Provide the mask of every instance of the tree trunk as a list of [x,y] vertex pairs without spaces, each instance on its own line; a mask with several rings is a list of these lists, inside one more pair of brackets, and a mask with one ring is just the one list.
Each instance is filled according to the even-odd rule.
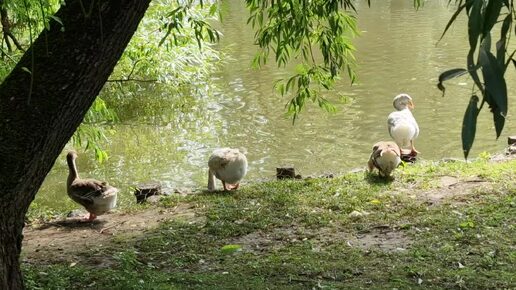
[[24,217],[28,208],[41,184],[65,145],[81,122],[84,116],[112,71],[149,5],[150,0],[69,0],[55,15],[63,22],[64,27],[55,21],[51,22],[50,30],[42,33],[25,54],[12,72],[0,86],[0,289],[22,289],[23,285],[19,265]]

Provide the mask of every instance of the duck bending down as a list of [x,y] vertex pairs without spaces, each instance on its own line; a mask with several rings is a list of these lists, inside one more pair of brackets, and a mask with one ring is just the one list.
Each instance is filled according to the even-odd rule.
[[410,155],[416,156],[419,152],[415,148],[414,143],[414,139],[416,139],[419,133],[419,127],[411,111],[414,107],[412,99],[408,94],[398,94],[393,101],[393,106],[398,110],[389,114],[388,119],[388,128],[390,136],[391,136],[403,152],[403,148],[410,148]]
[[215,150],[214,150],[209,159],[208,164],[209,169],[208,180],[208,191],[215,191],[215,177],[221,181],[225,191],[239,188],[239,183],[247,173],[247,159],[244,152],[242,152],[238,149],[226,148],[220,148]]
[[395,142],[389,141],[380,141],[373,145],[372,152],[369,159],[368,164],[369,172],[372,172],[377,167],[380,176],[385,177],[390,177],[392,171],[398,167],[401,162],[401,151],[399,147]]
[[69,169],[69,173],[67,181],[67,192],[70,198],[77,203],[85,207],[89,214],[88,221],[92,221],[99,215],[101,215],[107,212],[116,206],[118,189],[107,184],[106,182],[93,179],[81,179],[78,173],[76,163],[77,153],[71,150],[67,155],[67,161]]

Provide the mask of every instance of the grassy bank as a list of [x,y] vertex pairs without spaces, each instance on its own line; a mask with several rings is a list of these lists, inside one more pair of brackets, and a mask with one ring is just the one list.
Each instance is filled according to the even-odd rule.
[[187,206],[192,214],[175,216],[164,221],[151,230],[141,231],[136,228],[131,233],[109,235],[100,248],[95,242],[86,247],[62,249],[61,259],[30,259],[31,252],[24,251],[23,266],[28,289],[327,289],[515,289],[516,282],[516,161],[490,162],[486,158],[472,163],[455,162],[423,163],[397,169],[393,182],[387,182],[365,172],[351,173],[341,177],[263,183],[246,186],[234,193],[199,194],[168,198],[158,206],[162,212]]

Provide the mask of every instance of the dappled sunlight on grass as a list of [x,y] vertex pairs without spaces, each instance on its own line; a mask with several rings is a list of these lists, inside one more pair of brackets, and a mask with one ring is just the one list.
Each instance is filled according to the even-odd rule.
[[[383,181],[373,174],[358,172],[330,179],[324,178],[256,183],[232,192],[203,193],[165,198],[159,206],[164,209],[177,208],[178,204],[189,204],[199,219],[177,218],[161,223],[157,229],[126,238],[114,236],[115,243],[100,252],[115,263],[113,268],[96,268],[86,261],[73,266],[58,261],[47,264],[24,264],[28,289],[82,288],[87,289],[292,289],[322,287],[356,289],[376,288],[403,289],[421,286],[427,289],[466,288],[470,289],[509,288],[515,284],[514,276],[516,231],[516,185],[512,182],[516,161],[495,163],[479,160],[471,163],[457,162],[437,162],[409,165],[396,171],[393,180]],[[69,253],[88,260],[91,253]]]

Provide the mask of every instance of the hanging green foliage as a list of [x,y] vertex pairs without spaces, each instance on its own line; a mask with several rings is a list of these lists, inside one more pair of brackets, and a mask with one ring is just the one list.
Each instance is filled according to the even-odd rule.
[[[514,30],[513,22],[516,16],[513,0],[456,0],[456,10],[444,30],[442,38],[450,27],[456,20],[457,16],[465,11],[468,18],[468,32],[470,48],[466,60],[467,69],[453,69],[442,73],[439,77],[438,87],[444,94],[445,90],[443,82],[462,75],[467,72],[474,82],[474,86],[471,99],[479,101],[477,95],[481,95],[482,99],[479,108],[475,102],[474,108],[471,100],[467,108],[462,127],[464,157],[467,158],[473,144],[476,128],[477,116],[485,103],[487,103],[493,116],[496,138],[500,136],[504,126],[508,110],[507,93],[507,87],[505,77],[506,70],[510,62],[515,62],[514,55],[516,50],[510,48],[509,43],[510,36]],[[498,31],[499,26],[500,36],[493,50],[491,46],[492,30]],[[480,68],[482,79],[478,73]]]
[[353,1],[347,0],[324,1],[320,0],[312,1],[300,0],[284,1],[246,0],[250,15],[248,21],[256,30],[255,39],[260,48],[253,61],[253,65],[258,67],[266,64],[269,59],[270,53],[274,53],[274,59],[278,66],[284,67],[292,61],[301,63],[297,68],[296,74],[288,79],[279,81],[276,85],[278,92],[282,95],[291,95],[291,99],[287,104],[288,111],[294,122],[304,107],[307,101],[311,101],[327,111],[334,112],[335,108],[323,94],[334,87],[335,82],[343,71],[347,72],[349,78],[352,84],[356,80],[354,52],[355,48],[352,42],[352,38],[359,34],[356,24],[356,12]]

